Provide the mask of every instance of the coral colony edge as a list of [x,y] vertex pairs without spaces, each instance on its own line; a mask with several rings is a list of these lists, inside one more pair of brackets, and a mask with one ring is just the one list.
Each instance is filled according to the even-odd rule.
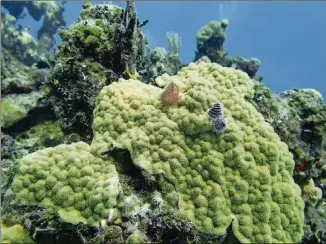
[[[196,35],[197,47],[193,63],[183,64],[179,57],[181,40],[177,33],[167,33],[168,50],[160,47],[150,49],[142,28],[149,20],[139,21],[134,3],[127,0],[125,9],[109,3],[94,5],[90,2],[85,2],[79,16],[73,24],[67,27],[63,18],[64,4],[37,1],[33,2],[2,2],[1,37],[2,41],[1,106],[1,243],[244,243],[326,243],[326,200],[325,196],[326,172],[326,106],[320,93],[313,89],[292,89],[277,95],[265,86],[259,72],[260,61],[255,58],[229,57],[223,46],[229,21],[211,21],[200,29]],[[36,41],[28,32],[15,24],[25,8],[35,21],[44,18]],[[54,45],[56,32],[62,39],[53,55],[49,51]]]

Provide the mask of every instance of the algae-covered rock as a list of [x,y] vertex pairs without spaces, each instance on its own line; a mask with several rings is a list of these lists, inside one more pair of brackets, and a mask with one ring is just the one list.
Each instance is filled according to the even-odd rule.
[[[171,46],[170,49],[172,49],[172,50],[166,51],[165,48],[157,47],[152,50],[151,49],[150,58],[150,64],[147,71],[148,75],[147,76],[147,80],[146,77],[142,78],[142,82],[144,82],[144,78],[145,79],[145,83],[155,83],[155,78],[166,73],[167,74],[171,75],[175,75],[181,68],[183,66],[179,58],[179,54],[178,53],[174,53],[173,50]],[[169,37],[168,40],[171,39],[176,39],[179,37]],[[179,36],[177,35],[171,35],[174,36]],[[169,42],[174,42],[170,40]],[[178,41],[173,41],[176,42]]]
[[305,215],[306,217],[305,234],[303,238],[302,243],[310,242],[319,243],[324,243],[326,239],[326,202],[325,197],[318,202],[316,206],[312,206],[310,205],[306,208]]
[[223,25],[217,21],[211,21],[206,25],[201,28],[197,33],[196,37],[197,43],[197,47],[195,59],[196,60],[200,59],[202,56],[206,56],[213,62],[218,63],[222,65],[226,65],[227,53],[223,48],[223,44],[226,38],[226,34],[225,33],[227,25]]
[[39,69],[33,66],[31,67],[25,65],[14,57],[8,50],[3,48],[2,51],[2,61],[1,66],[2,70],[1,77],[2,78],[1,83],[1,94],[6,95],[12,93],[26,93],[38,90],[44,82],[48,71],[47,69]]
[[[167,96],[166,90],[133,80],[122,80],[103,88],[97,99],[93,122],[94,134],[92,145],[94,152],[98,155],[110,150],[112,143],[116,148],[128,149],[134,164],[146,174],[164,176],[161,185],[165,187],[165,205],[175,206],[175,191],[178,196],[178,207],[182,216],[191,221],[200,232],[218,235],[224,235],[228,226],[232,223],[233,234],[242,242],[299,242],[303,234],[303,202],[300,189],[294,182],[292,178],[294,162],[286,144],[282,142],[269,124],[265,122],[263,116],[245,99],[252,99],[254,92],[254,84],[245,73],[205,62],[199,62],[182,69],[176,76],[163,75],[155,80],[160,87],[168,86],[172,82],[179,88],[171,91],[181,96],[181,101],[174,105],[163,104],[162,96]],[[206,113],[209,108],[216,103],[221,104],[228,125],[225,131],[218,133],[213,132],[213,121]]]
[[135,233],[133,234],[132,234],[126,239],[126,243],[129,244],[144,244],[146,243],[139,234]]
[[28,113],[39,105],[39,101],[43,98],[45,94],[42,92],[32,92],[28,94],[11,94],[7,96],[5,96],[1,102],[1,127],[6,128],[7,128],[13,125],[28,116]]
[[322,157],[324,150],[322,145],[326,134],[326,106],[321,95],[318,91],[311,89],[295,89],[283,92],[279,95],[273,94],[270,89],[260,83],[255,82],[255,94],[252,102],[257,109],[273,127],[275,131],[285,143],[287,143],[296,163],[295,176],[308,178],[313,177],[317,178],[321,173],[322,161]]
[[108,226],[100,231],[94,238],[89,241],[90,244],[105,243],[125,243],[123,236],[123,233],[122,228],[116,225],[111,225],[113,226]]
[[316,187],[315,186],[314,181],[311,179],[303,183],[302,186],[302,197],[303,199],[306,203],[307,204],[314,206],[316,205],[318,200],[321,199],[322,195],[322,191],[320,188]]
[[26,30],[20,32],[15,26],[16,18],[8,14],[1,13],[2,17],[1,24],[1,35],[2,45],[4,49],[10,50],[14,57],[23,63],[29,66],[41,59],[37,50],[38,48],[37,43],[29,32]]
[[[128,0],[125,10],[117,6],[110,4],[106,4],[92,5],[82,10],[76,22],[69,27],[58,32],[62,40],[55,55],[52,56],[53,71],[48,79],[47,84],[52,88],[53,104],[58,115],[61,119],[61,125],[64,130],[69,133],[76,133],[84,137],[91,136],[92,113],[96,97],[103,86],[115,81],[120,77],[125,76],[130,65],[135,71],[143,69],[144,58],[147,54],[146,46],[147,42],[141,31],[141,24],[137,18],[134,4]],[[83,140],[89,140],[89,137]]]
[[60,127],[59,120],[53,121],[46,120],[39,123],[27,130],[23,132],[18,134],[15,139],[16,139],[16,145],[17,149],[15,150],[21,151],[25,150],[27,153],[21,155],[25,155],[47,147],[53,147],[59,145],[63,141],[64,135]]
[[227,51],[224,49],[223,45],[226,38],[226,28],[229,24],[229,20],[225,19],[220,22],[216,21],[211,21],[200,29],[197,33],[196,37],[197,43],[197,48],[194,61],[197,61],[203,57],[207,57],[211,61],[219,64],[225,67],[232,67],[243,71],[248,74],[250,78],[254,78],[261,82],[262,77],[258,76],[257,72],[260,66],[260,61],[256,58],[252,58],[248,59],[238,56],[230,58],[229,59]]

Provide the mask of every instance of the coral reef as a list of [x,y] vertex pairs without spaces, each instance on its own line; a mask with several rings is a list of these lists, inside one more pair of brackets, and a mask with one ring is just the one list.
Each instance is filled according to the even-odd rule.
[[7,96],[2,100],[1,105],[1,125],[3,128],[7,128],[12,126],[27,116],[30,111],[37,108],[39,105],[39,100],[41,100],[44,96],[45,95],[41,92],[32,92],[27,95],[25,94],[12,94]]
[[[58,138],[63,136],[59,128],[53,130],[51,126],[56,124],[51,121],[56,119],[47,98],[49,91],[44,85],[48,71],[47,57],[49,57],[49,51],[54,43],[54,35],[58,27],[64,23],[62,16],[63,8],[58,6],[53,2],[10,2],[6,1],[1,5],[7,9],[9,13],[1,13],[1,38],[2,42],[1,71],[1,102],[0,109],[2,134],[1,139],[2,144],[1,153],[2,172],[1,176],[1,199],[3,199],[6,189],[10,186],[13,177],[17,171],[18,162],[21,157],[42,148],[59,144],[62,141]],[[17,19],[21,17],[22,12],[25,5],[34,19],[39,20],[41,16],[45,13],[45,21],[43,24],[43,30],[39,31],[39,40],[34,40],[28,29],[22,30],[22,26],[16,26]]]
[[255,83],[255,94],[252,102],[259,112],[261,112],[266,120],[272,125],[283,141],[287,143],[296,163],[296,168],[294,176],[299,179],[313,177],[317,178],[321,174],[323,147],[323,141],[325,140],[326,128],[326,106],[323,102],[322,97],[319,92],[311,89],[295,89],[284,92],[279,95],[273,94],[267,87],[260,83]]
[[[99,230],[93,240],[108,240],[110,233],[118,234],[119,226],[123,227],[122,238],[128,242],[158,240],[165,237],[153,227],[149,228],[146,223],[150,221],[185,233],[185,240],[206,240],[220,238],[224,239],[230,225],[236,238],[242,242],[262,241],[267,242],[295,242],[300,240],[303,234],[303,202],[300,196],[300,188],[294,184],[291,174],[294,164],[286,145],[279,140],[272,128],[246,99],[252,97],[254,92],[253,85],[246,74],[235,70],[204,62],[199,62],[182,69],[176,76],[164,75],[156,79],[157,85],[163,87],[173,82],[179,86],[183,95],[180,105],[164,105],[161,98],[163,89],[134,80],[121,80],[103,88],[97,99],[93,122],[94,138],[91,145],[81,142],[44,149],[28,155],[22,159],[10,190],[6,194],[6,207],[10,207],[4,218],[5,224],[17,224],[9,221],[18,217],[18,223],[24,221],[12,211],[22,205],[26,207],[38,206],[44,209],[45,218],[52,218],[57,211],[60,220],[77,226],[79,222],[92,226],[104,228]],[[218,135],[211,132],[210,119],[205,112],[217,101],[223,105],[223,114],[229,121],[229,127]],[[91,239],[83,232],[75,237]],[[118,228],[112,233],[106,228]],[[118,148],[128,150],[119,152]]]
[[[2,47],[1,66],[1,168],[1,241],[7,243],[226,243],[272,242],[326,243],[326,106],[320,93],[312,89],[293,89],[277,95],[260,82],[262,78],[257,73],[261,62],[257,58],[229,57],[223,46],[229,20],[212,21],[198,30],[195,62],[184,66],[180,60],[181,37],[172,31],[167,33],[167,50],[160,47],[150,50],[141,29],[149,20],[139,21],[133,1],[126,1],[126,9],[107,3],[94,5],[88,0],[75,23],[58,31],[62,41],[55,53],[50,58],[49,51],[54,45],[54,35],[65,22],[62,16],[64,3],[36,1],[32,2],[2,2],[8,13],[2,13],[1,28]],[[17,25],[17,19],[23,17],[24,9],[37,21],[44,17],[36,41],[27,30]]]

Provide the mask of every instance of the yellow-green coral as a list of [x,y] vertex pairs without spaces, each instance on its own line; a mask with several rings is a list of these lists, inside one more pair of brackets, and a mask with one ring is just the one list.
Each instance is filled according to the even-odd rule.
[[28,205],[40,205],[59,212],[60,216],[65,220],[75,223],[79,221],[92,224],[101,219],[106,219],[109,213],[113,211],[117,203],[117,197],[119,193],[119,179],[114,164],[109,160],[103,160],[94,156],[91,152],[88,144],[81,142],[68,145],[60,145],[56,147],[44,149],[28,155],[23,158],[20,162],[19,172],[14,179],[12,186],[13,191],[16,193],[16,199]]
[[[98,153],[108,150],[112,143],[116,146],[130,151],[134,163],[148,173],[153,174],[162,173],[168,182],[172,182],[179,195],[179,206],[181,214],[190,220],[201,232],[223,235],[230,224],[236,237],[242,242],[299,242],[303,234],[303,202],[300,189],[291,177],[294,163],[286,144],[282,143],[272,128],[246,99],[253,96],[253,84],[245,73],[213,64],[200,62],[191,64],[172,77],[165,75],[156,79],[157,84],[162,87],[173,81],[180,87],[183,99],[180,104],[171,106],[162,104],[161,96],[163,89],[132,80],[121,80],[102,89],[97,99],[93,122],[94,136],[92,147]],[[211,121],[205,112],[217,102],[223,105],[224,115],[228,121],[228,128],[221,133],[216,134],[212,132]]]
[[144,244],[146,243],[141,236],[137,233],[134,233],[132,234],[127,238],[126,243],[129,244]]
[[23,226],[18,224],[8,227],[3,224],[1,224],[1,243],[7,243],[5,244],[13,243],[13,244],[18,243],[31,244],[35,242],[31,239],[27,230],[25,230]]

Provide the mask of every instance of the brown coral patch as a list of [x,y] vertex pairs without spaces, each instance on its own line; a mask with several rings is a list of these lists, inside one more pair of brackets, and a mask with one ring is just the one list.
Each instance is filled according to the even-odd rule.
[[171,82],[165,87],[163,92],[162,95],[162,102],[166,105],[173,105],[177,104],[180,100],[180,89],[178,85],[173,82]]

